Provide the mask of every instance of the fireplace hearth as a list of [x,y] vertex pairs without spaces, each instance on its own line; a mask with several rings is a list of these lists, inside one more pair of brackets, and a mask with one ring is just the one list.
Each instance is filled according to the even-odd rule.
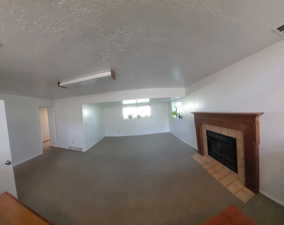
[[207,134],[208,156],[209,155],[221,163],[225,166],[230,169],[236,173],[238,173],[237,151],[236,138],[231,137],[207,130],[206,132]]
[[[225,113],[203,112],[194,112],[195,125],[196,129],[198,152],[204,156],[208,155],[231,169],[238,176],[240,181],[248,188],[257,194],[259,191],[259,156],[260,130],[259,117],[264,113]],[[229,138],[236,138],[236,142],[232,139]],[[214,133],[207,133],[208,130]],[[219,135],[214,134],[215,131]],[[225,138],[224,136],[229,136]]]

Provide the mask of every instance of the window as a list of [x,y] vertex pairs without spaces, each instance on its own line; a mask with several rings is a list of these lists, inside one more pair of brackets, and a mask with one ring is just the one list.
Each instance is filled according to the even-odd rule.
[[151,115],[151,107],[148,105],[143,105],[141,106],[131,106],[123,107],[122,111],[123,117],[123,119],[136,119],[150,117]]
[[131,104],[136,104],[137,102],[137,100],[135,99],[131,99],[127,100],[123,100],[122,103],[122,104],[126,105]]
[[172,105],[172,116],[175,118],[179,119],[183,119],[183,114],[184,112],[183,107],[183,103],[181,102],[173,102]]
[[123,100],[122,103],[123,105],[134,104],[149,103],[150,101],[150,99],[148,98],[145,98],[141,99],[131,99]]
[[122,103],[124,105],[129,105],[124,107],[123,106],[122,111],[123,119],[136,119],[150,117],[151,115],[151,106],[147,103],[151,102],[149,98],[142,98],[140,99],[131,99],[123,100]]

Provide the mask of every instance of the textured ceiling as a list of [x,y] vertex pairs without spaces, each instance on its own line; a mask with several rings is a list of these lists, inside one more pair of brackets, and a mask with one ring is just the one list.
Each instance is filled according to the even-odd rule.
[[[214,72],[281,39],[271,30],[284,23],[284,0],[132,0],[0,0],[0,92],[5,93],[54,98],[77,95],[90,94],[127,89],[159,87],[177,87],[189,85],[205,76]],[[56,87],[57,81],[104,70],[111,67],[117,72],[117,81],[103,80],[93,83],[78,85],[68,89],[60,89]]]

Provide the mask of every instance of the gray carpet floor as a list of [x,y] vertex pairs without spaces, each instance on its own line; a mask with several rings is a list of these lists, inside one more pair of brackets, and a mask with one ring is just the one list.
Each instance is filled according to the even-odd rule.
[[16,167],[15,170],[17,187],[20,200],[56,225],[197,225],[226,207],[232,204],[244,209],[246,213],[255,219],[259,225],[277,225],[284,224],[284,212],[283,208],[261,195],[257,196],[245,205],[237,199],[220,184],[211,177],[192,159],[193,149],[170,134],[156,134],[151,135],[127,137],[105,138],[93,148],[85,153],[57,149],[53,148],[45,154]]

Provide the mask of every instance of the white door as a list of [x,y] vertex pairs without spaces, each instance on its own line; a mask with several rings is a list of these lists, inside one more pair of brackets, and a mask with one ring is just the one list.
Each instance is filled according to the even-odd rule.
[[15,196],[16,197],[17,197],[14,173],[11,161],[12,161],[11,156],[11,152],[8,133],[6,114],[5,109],[5,105],[3,100],[0,100],[0,194],[4,192],[9,192]]

